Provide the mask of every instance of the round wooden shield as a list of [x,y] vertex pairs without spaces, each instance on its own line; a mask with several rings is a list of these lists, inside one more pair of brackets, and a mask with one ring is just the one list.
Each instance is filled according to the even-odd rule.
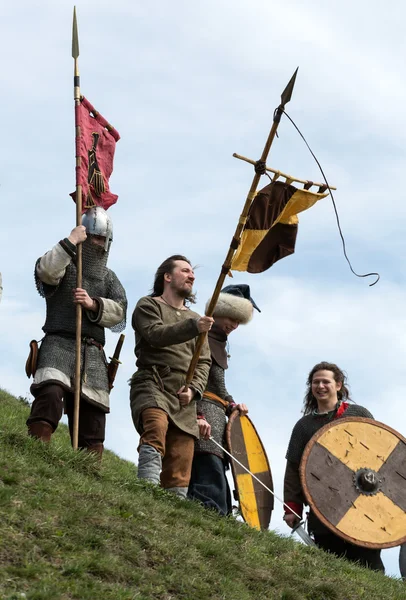
[[357,545],[369,548],[387,548],[397,546],[406,541],[406,439],[393,429],[372,419],[355,417],[337,419],[326,425],[314,435],[305,448],[300,466],[300,476],[304,493],[311,508],[320,521],[334,533],[347,541]]
[[[273,492],[273,482],[269,462],[262,442],[251,420],[246,416],[240,416],[239,411],[235,410],[231,415],[227,425],[226,436],[229,452],[264,484]],[[274,504],[274,497],[254,478],[237,463],[230,458],[233,477],[242,516],[245,522],[254,528],[264,530],[268,529]]]

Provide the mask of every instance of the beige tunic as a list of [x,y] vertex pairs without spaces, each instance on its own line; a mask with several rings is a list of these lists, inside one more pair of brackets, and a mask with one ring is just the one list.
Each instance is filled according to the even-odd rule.
[[181,430],[198,438],[199,434],[196,419],[196,405],[195,400],[201,398],[207,382],[211,361],[207,339],[204,344],[191,385],[196,391],[195,397],[189,405],[181,407],[177,394],[181,386],[185,384],[186,376],[193,354],[198,334],[197,322],[199,315],[191,310],[178,310],[151,297],[142,297],[137,304],[132,317],[132,324],[135,331],[135,349],[137,370],[131,380],[130,400],[133,420],[138,433],[142,434],[141,413],[145,408],[156,407],[163,409],[175,425]]

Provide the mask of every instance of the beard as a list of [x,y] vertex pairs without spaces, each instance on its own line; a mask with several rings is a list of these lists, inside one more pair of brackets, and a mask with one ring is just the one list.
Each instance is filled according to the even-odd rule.
[[178,295],[183,298],[185,299],[189,299],[190,297],[194,295],[192,289],[188,289],[184,288],[183,289],[177,290]]
[[191,303],[195,303],[196,301],[196,295],[193,291],[192,287],[189,288],[185,287],[180,288],[173,282],[171,282],[170,286],[172,290],[176,292],[178,296]]

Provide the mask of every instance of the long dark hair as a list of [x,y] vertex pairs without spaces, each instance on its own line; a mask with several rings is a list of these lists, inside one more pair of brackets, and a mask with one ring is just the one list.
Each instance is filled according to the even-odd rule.
[[309,373],[306,383],[306,393],[304,399],[304,406],[303,411],[304,415],[310,414],[313,410],[318,408],[317,402],[312,392],[312,382],[315,372],[323,370],[327,370],[332,372],[336,383],[342,383],[341,389],[337,393],[338,401],[347,400],[351,400],[349,392],[346,373],[339,368],[336,364],[324,361],[315,365]]
[[[191,265],[191,263],[189,259],[182,255],[172,255],[163,262],[158,268],[155,274],[154,282],[152,291],[150,295],[153,297],[161,296],[164,291],[164,275],[167,273],[171,274],[176,266],[175,263],[177,261],[184,261]],[[191,294],[191,296],[186,299],[185,298],[185,302],[195,303],[195,294]]]

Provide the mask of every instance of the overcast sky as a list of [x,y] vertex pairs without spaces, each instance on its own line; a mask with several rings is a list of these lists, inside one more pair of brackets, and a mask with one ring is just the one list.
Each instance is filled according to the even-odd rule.
[[[121,132],[110,188],[120,199],[109,211],[114,223],[114,240],[109,263],[126,288],[129,301],[128,323],[137,299],[149,292],[157,266],[169,255],[181,252],[197,265],[196,286],[200,313],[213,289],[254,173],[251,166],[231,157],[234,151],[257,160],[261,155],[281,93],[298,65],[299,71],[293,96],[287,110],[309,141],[331,184],[338,188],[335,196],[350,257],[357,272],[380,271],[381,281],[373,288],[350,273],[344,257],[329,197],[301,216],[296,253],[259,276],[235,273],[234,283],[250,283],[252,295],[263,312],[230,336],[230,364],[226,385],[237,401],[248,403],[251,417],[265,443],[273,471],[276,492],[281,496],[286,450],[293,424],[300,418],[307,373],[320,359],[335,362],[348,373],[353,399],[370,410],[376,418],[405,434],[406,357],[405,204],[403,189],[406,131],[404,108],[406,101],[404,20],[406,9],[400,0],[383,5],[375,0],[292,1],[239,0],[171,1],[89,0],[77,3],[82,94]],[[0,193],[2,197],[3,223],[0,245],[4,293],[0,310],[0,385],[15,395],[28,396],[30,383],[23,372],[30,339],[40,338],[46,307],[34,288],[34,261],[75,226],[75,207],[68,194],[74,189],[74,128],[71,44],[72,4],[65,0],[33,3],[23,0],[0,6],[3,95]],[[137,462],[137,436],[130,416],[127,380],[134,371],[133,332],[129,324],[107,426],[106,446],[129,460]],[[317,166],[288,120],[283,118],[267,164],[300,178],[321,181]],[[389,574],[398,575],[397,548],[382,553]],[[278,502],[270,525],[288,535]],[[111,357],[117,337],[109,334],[105,353]]]

